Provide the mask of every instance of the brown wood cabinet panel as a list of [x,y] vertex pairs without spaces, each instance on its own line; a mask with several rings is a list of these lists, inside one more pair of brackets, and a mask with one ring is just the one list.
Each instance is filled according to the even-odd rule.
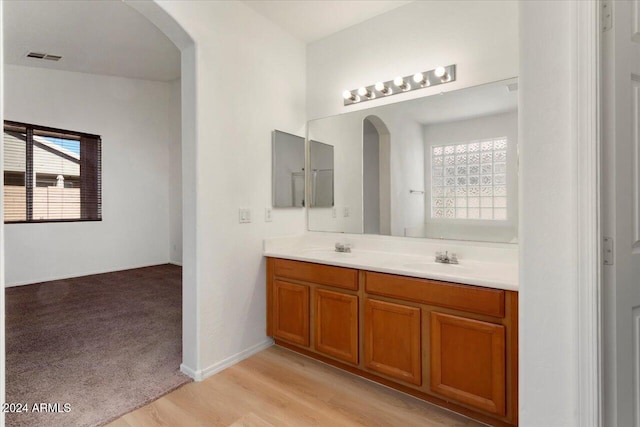
[[365,287],[366,293],[450,308],[502,318],[505,313],[505,291],[468,285],[463,285],[426,279],[413,278],[373,272],[366,272]]
[[456,316],[433,312],[430,317],[431,325],[430,343],[431,347],[431,380],[430,385],[432,391],[491,413],[504,416],[506,412],[506,374],[505,351],[505,330],[504,326]]
[[412,384],[420,385],[422,381],[421,368],[421,345],[420,308],[413,307],[375,300],[367,299],[365,303],[364,326],[364,363],[366,368]]
[[309,287],[302,285],[287,282],[278,280],[274,280],[273,285],[274,292],[273,301],[274,305],[273,314],[273,329],[274,337],[280,338],[304,346],[309,346],[309,323],[310,319],[309,304]]
[[319,289],[315,289],[314,297],[315,301],[315,335],[314,339],[316,351],[352,364],[358,364],[358,296],[350,295]]
[[280,259],[275,259],[274,268],[275,276],[299,280],[347,289],[354,290],[358,290],[358,270],[346,268],[296,261]]

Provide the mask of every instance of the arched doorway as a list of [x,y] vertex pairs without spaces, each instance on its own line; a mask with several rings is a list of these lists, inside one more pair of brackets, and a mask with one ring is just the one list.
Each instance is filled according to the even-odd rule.
[[182,224],[183,246],[182,261],[183,265],[182,332],[183,361],[181,367],[182,372],[194,378],[198,367],[198,340],[197,331],[198,317],[196,272],[197,266],[196,243],[196,196],[193,190],[196,184],[196,57],[195,42],[176,20],[155,1],[142,2],[123,0],[131,7],[140,13],[160,29],[181,51],[181,105],[182,115],[181,120],[182,192]]
[[363,120],[363,233],[372,234],[391,235],[391,220],[390,197],[391,188],[390,177],[390,133],[384,122],[378,116],[370,115]]

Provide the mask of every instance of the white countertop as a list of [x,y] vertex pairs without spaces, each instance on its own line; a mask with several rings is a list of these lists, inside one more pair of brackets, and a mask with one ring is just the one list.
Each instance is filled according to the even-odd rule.
[[[341,241],[346,241],[354,246],[351,253],[340,253],[334,251],[335,236],[318,240],[317,235],[310,238],[300,236],[292,238],[265,239],[264,255],[270,257],[310,262],[406,276],[431,279],[514,291],[518,291],[518,278],[517,247],[504,247],[500,244],[474,244],[467,242],[432,241],[424,242],[418,255],[415,251],[416,247],[403,248],[397,241],[389,241],[389,250],[381,250],[380,243],[363,241],[360,237],[342,237]],[[433,247],[443,251],[447,250],[458,254],[459,264],[455,265],[435,263]],[[515,248],[515,256],[511,253]],[[414,249],[412,253],[405,252]]]

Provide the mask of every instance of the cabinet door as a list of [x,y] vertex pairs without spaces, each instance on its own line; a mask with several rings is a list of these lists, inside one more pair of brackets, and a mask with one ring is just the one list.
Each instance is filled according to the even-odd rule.
[[302,285],[276,280],[275,279],[273,300],[274,306],[274,320],[273,325],[274,333],[274,337],[283,339],[287,341],[305,346],[309,346],[309,287]]
[[319,352],[353,364],[358,364],[358,296],[350,295],[319,289],[315,289],[315,349]]
[[422,384],[421,367],[421,357],[420,308],[413,307],[375,300],[367,299],[365,303],[364,347],[365,367],[369,369],[409,383],[418,385]]
[[498,415],[505,415],[505,394],[506,380],[505,349],[505,330],[504,326],[456,316],[433,312],[430,317],[431,325],[431,390],[435,392],[461,402]]

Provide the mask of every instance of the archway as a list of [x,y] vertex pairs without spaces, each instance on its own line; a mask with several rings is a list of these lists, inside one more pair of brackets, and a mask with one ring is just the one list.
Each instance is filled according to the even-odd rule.
[[131,7],[139,12],[162,31],[178,48],[181,52],[181,112],[182,198],[183,267],[182,288],[183,297],[182,302],[182,350],[183,360],[180,370],[194,379],[198,370],[198,332],[199,312],[197,301],[197,294],[196,207],[196,124],[196,55],[195,42],[176,20],[171,16],[155,1],[144,2],[123,0]]
[[391,207],[390,144],[390,133],[386,125],[378,116],[370,115],[363,120],[363,233],[371,234],[391,235]]

